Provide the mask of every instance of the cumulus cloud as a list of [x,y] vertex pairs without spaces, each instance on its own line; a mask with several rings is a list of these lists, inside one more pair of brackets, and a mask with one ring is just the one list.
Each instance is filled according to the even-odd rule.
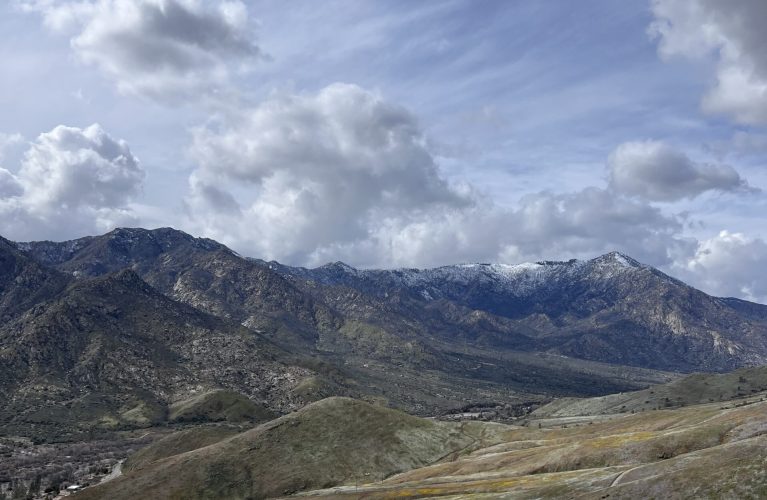
[[20,145],[23,141],[23,136],[17,133],[11,134],[4,133],[0,133],[0,165],[4,160],[6,151],[11,148],[15,146]]
[[493,261],[513,264],[544,259],[588,258],[617,249],[655,265],[669,265],[676,255],[688,253],[694,248],[694,242],[679,236],[682,226],[681,221],[664,215],[657,209],[641,201],[621,197],[608,190],[593,187],[572,193],[558,194],[544,192],[526,196],[515,209],[511,210],[489,205],[422,213],[418,218],[390,218],[372,225],[367,237],[339,244],[326,245],[317,249],[312,256],[312,265],[339,259],[357,265],[380,267],[404,266],[428,267],[459,262]]
[[[376,94],[353,85],[333,84],[314,94],[278,96],[228,119],[225,124],[200,128],[195,132],[191,154],[200,166],[190,180],[191,192],[187,202],[197,222],[203,224],[208,232],[219,234],[221,225],[228,234],[234,221],[244,225],[242,234],[264,255],[300,258],[318,247],[367,238],[372,221],[416,217],[425,210],[464,207],[474,202],[461,187],[450,186],[441,176],[415,118],[401,107],[388,103]],[[199,213],[212,215],[202,219]]]
[[680,271],[690,282],[716,295],[741,297],[752,300],[767,302],[767,244],[763,239],[749,237],[741,233],[723,231],[714,237],[700,242],[693,257],[689,259]]
[[637,196],[648,200],[666,202],[695,197],[709,190],[725,191],[750,190],[746,181],[742,179],[735,169],[727,165],[696,163],[683,153],[662,142],[656,141],[640,141],[623,143],[612,152],[608,159],[608,168],[609,186],[617,192],[630,196]]
[[767,3],[762,0],[737,0],[728,2],[717,0],[652,0],[652,11],[656,18],[649,29],[649,33],[659,40],[659,53],[666,60],[678,56],[698,59],[713,57],[716,61],[716,83],[702,100],[704,111],[729,115],[742,124],[767,124],[767,32],[763,24],[767,16]]
[[516,209],[504,209],[486,201],[471,187],[450,184],[442,175],[415,118],[408,111],[383,99],[380,95],[353,85],[334,84],[314,94],[277,96],[256,107],[196,130],[191,155],[199,166],[190,179],[190,190],[187,200],[189,229],[225,241],[247,254],[310,265],[338,259],[361,266],[426,266],[464,261],[586,257],[618,248],[655,264],[668,263],[670,252],[689,243],[677,236],[683,225],[642,200],[632,199],[608,189],[591,188],[568,194],[540,193],[525,197]]
[[42,234],[67,237],[74,233],[99,231],[134,220],[128,205],[140,192],[145,172],[124,141],[114,139],[96,124],[84,129],[61,126],[41,135],[31,143],[22,160],[17,175],[0,168],[0,214],[3,220],[2,231],[4,236],[19,239],[37,238]]
[[27,0],[21,2],[22,8],[42,14],[46,26],[54,30],[72,34],[71,47],[79,59],[98,68],[115,82],[119,91],[126,94],[136,94],[164,100],[198,97],[202,93],[214,93],[227,86],[233,76],[243,71],[263,55],[254,40],[254,30],[245,4],[235,0],[219,1],[212,7],[198,0],[85,0],[81,1]]
[[521,254],[531,258],[552,255],[557,258],[578,257],[587,257],[613,250],[621,250],[645,262],[660,265],[669,264],[673,256],[689,246],[689,241],[681,236],[682,222],[675,217],[665,215],[657,208],[641,200],[626,198],[606,189],[590,187],[576,192],[560,194],[541,193],[523,198],[519,208],[511,212],[509,220],[516,229],[511,231],[508,244],[518,248]]
[[23,187],[21,184],[13,174],[0,166],[0,199],[10,198],[20,196],[23,192]]

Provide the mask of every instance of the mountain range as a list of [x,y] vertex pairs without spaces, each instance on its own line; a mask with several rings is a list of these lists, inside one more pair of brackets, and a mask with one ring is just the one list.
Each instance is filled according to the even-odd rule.
[[[425,269],[359,270],[338,261],[311,270],[242,256],[219,243],[171,229],[120,228],[106,234],[64,242],[13,242],[0,238],[0,496],[48,488],[53,492],[75,480],[102,478],[91,470],[119,470],[115,456],[156,440],[125,462],[125,477],[79,494],[85,498],[190,495],[264,498],[315,489],[318,496],[357,496],[356,489],[328,487],[395,475],[377,486],[368,484],[362,496],[421,496],[424,491],[494,493],[519,480],[531,485],[532,496],[573,488],[590,494],[636,492],[623,478],[637,476],[641,482],[662,473],[669,486],[716,461],[714,454],[761,446],[759,412],[753,408],[730,414],[730,409],[761,403],[767,384],[767,306],[731,298],[713,297],[616,251],[589,260],[545,261],[515,265],[472,263]],[[678,455],[687,456],[670,470],[659,470],[655,461]],[[587,431],[557,432],[558,427],[600,424]],[[621,437],[606,444],[596,435],[613,430]],[[557,472],[552,486],[537,477]],[[466,421],[491,420],[516,426]],[[535,424],[541,432],[518,429]],[[731,429],[721,435],[717,421]],[[507,460],[521,464],[511,472]],[[647,473],[634,472],[639,462]]]
[[542,262],[517,265],[465,264],[429,269],[359,270],[339,262],[309,269],[244,257],[219,243],[171,229],[119,228],[104,235],[63,242],[0,242],[0,352],[4,403],[0,409],[0,428],[39,436],[59,435],[62,424],[72,433],[148,425],[167,421],[171,406],[210,391],[227,390],[242,394],[268,412],[283,414],[330,395],[359,397],[422,415],[438,415],[478,407],[501,408],[499,416],[515,416],[558,396],[594,396],[643,388],[694,371],[726,371],[767,362],[767,306],[728,298],[715,298],[617,252],[584,261]]

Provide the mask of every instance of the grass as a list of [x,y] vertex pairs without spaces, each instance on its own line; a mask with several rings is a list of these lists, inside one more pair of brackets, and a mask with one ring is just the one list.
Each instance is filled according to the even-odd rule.
[[[470,423],[466,424],[441,422],[413,417],[398,411],[347,398],[328,398],[293,413],[207,446],[170,455],[165,452],[171,447],[168,441],[161,441],[143,451],[139,459],[131,459],[131,469],[121,478],[85,491],[75,498],[109,498],[115,500],[141,498],[263,498],[290,494],[304,490],[379,480],[397,473],[451,458],[479,447],[499,442],[509,428],[495,424]],[[176,436],[170,444],[187,442],[185,436]],[[203,443],[208,443],[204,437],[194,437]]]
[[192,429],[166,437],[128,460],[126,476],[76,495],[76,499],[109,498],[117,500],[132,498],[183,499],[220,498],[266,498],[296,495],[329,498],[385,499],[442,496],[446,498],[557,498],[565,497],[608,498],[758,498],[767,494],[767,479],[762,472],[767,464],[767,406],[761,392],[748,399],[695,405],[680,408],[615,415],[595,423],[538,427],[534,420],[522,427],[476,422],[441,422],[419,418],[347,398],[328,398],[293,413],[241,433],[214,428]]
[[671,410],[649,411],[633,415],[620,415],[604,422],[565,428],[560,427],[538,429],[536,425],[509,430],[502,443],[477,450],[453,461],[434,464],[400,474],[378,484],[372,484],[356,489],[349,488],[308,492],[303,495],[333,498],[359,498],[374,499],[443,496],[447,498],[557,498],[565,497],[616,498],[762,498],[767,487],[767,478],[763,473],[767,458],[767,403],[758,401],[762,395],[756,394],[747,405],[723,408],[720,404],[706,404]]
[[176,402],[170,405],[168,418],[169,422],[215,422],[219,421],[238,422],[248,421],[253,422],[264,422],[276,417],[274,413],[263,406],[255,403],[242,394],[225,390],[215,390],[205,392],[187,399]]
[[588,415],[601,415],[621,413],[632,413],[659,409],[678,408],[693,405],[743,399],[767,390],[767,366],[741,369],[730,373],[720,374],[694,374],[666,384],[658,385],[642,390],[586,399],[562,398],[536,410],[534,416],[539,417],[568,417]]

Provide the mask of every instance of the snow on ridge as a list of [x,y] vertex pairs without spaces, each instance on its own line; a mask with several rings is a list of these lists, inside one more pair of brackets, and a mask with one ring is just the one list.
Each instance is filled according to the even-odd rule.
[[389,271],[377,270],[363,270],[357,272],[364,277],[385,276],[405,287],[419,289],[422,296],[439,297],[442,287],[454,285],[463,286],[478,282],[491,284],[500,289],[522,295],[528,294],[549,282],[554,276],[575,271],[583,263],[574,261],[567,262],[528,262],[514,265],[508,264],[468,263],[425,269],[398,269]]
[[342,283],[348,279],[361,279],[380,284],[384,287],[391,286],[408,288],[414,290],[429,301],[443,296],[454,287],[462,287],[481,284],[499,292],[508,293],[521,297],[535,293],[545,287],[554,286],[563,281],[588,277],[588,279],[609,279],[634,269],[640,269],[646,267],[629,257],[616,251],[588,260],[549,261],[527,262],[516,264],[488,263],[466,263],[421,269],[409,268],[387,269],[357,269],[341,262],[330,263],[312,270],[305,270],[308,277],[313,277],[329,283]]

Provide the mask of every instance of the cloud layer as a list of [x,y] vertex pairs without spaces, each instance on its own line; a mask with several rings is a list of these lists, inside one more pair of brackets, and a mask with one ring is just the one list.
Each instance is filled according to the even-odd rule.
[[703,289],[715,291],[718,295],[740,297],[764,302],[767,297],[767,244],[763,239],[749,237],[741,233],[723,231],[714,237],[700,242],[694,256],[687,261],[686,269],[680,270],[681,274]]
[[[480,12],[461,2],[413,7],[360,3],[339,13],[307,3],[285,7],[260,3],[265,22],[259,30],[275,61],[261,71],[250,71],[265,56],[256,42],[253,17],[240,0],[13,0],[25,10],[35,12],[53,35],[44,47],[66,39],[74,61],[97,71],[79,71],[66,95],[82,87],[95,105],[75,104],[83,124],[93,121],[100,105],[117,105],[105,119],[128,120],[132,144],[143,144],[150,165],[171,164],[154,170],[148,205],[137,205],[145,173],[127,145],[98,128],[57,128],[32,142],[22,160],[16,160],[21,136],[0,136],[0,162],[3,142],[15,144],[0,175],[0,210],[4,234],[15,238],[66,238],[125,224],[169,224],[225,242],[244,254],[307,265],[340,259],[359,266],[429,266],[465,261],[518,261],[581,257],[619,249],[645,262],[682,273],[686,279],[713,292],[759,298],[766,294],[746,269],[762,263],[764,228],[746,236],[728,225],[738,210],[759,205],[742,172],[757,184],[765,178],[755,167],[760,159],[728,157],[738,169],[710,159],[695,145],[705,142],[726,150],[763,151],[761,124],[767,124],[767,42],[761,23],[766,13],[762,0],[651,0],[653,42],[644,34],[646,5],[608,6],[600,1],[565,9],[501,3]],[[700,107],[717,118],[704,118],[684,97],[701,73],[714,77]],[[652,52],[655,44],[663,60],[695,60],[695,72],[635,59],[639,46]],[[696,219],[747,192],[720,217],[721,226],[701,228]],[[128,100],[87,83],[104,76],[124,95],[150,97],[148,102]],[[143,123],[149,110],[173,125],[166,128]],[[192,142],[184,160],[176,149],[192,126]],[[485,123],[480,127],[466,122],[480,110]],[[425,126],[398,102],[407,103],[426,120]],[[380,89],[339,83],[315,88],[340,79]],[[182,110],[156,103],[192,103]],[[718,116],[730,117],[741,126],[729,127]],[[589,33],[569,27],[591,22]],[[13,123],[24,134],[40,130]],[[26,54],[13,67],[25,70]],[[653,136],[664,140],[623,141]],[[184,215],[176,211],[183,193]],[[159,158],[153,144],[165,150]]]
[[630,196],[637,196],[653,201],[667,202],[680,200],[686,198],[693,198],[709,190],[724,191],[744,191],[749,189],[748,185],[732,167],[725,165],[695,163],[683,153],[659,141],[640,141],[621,144],[608,158],[609,186],[617,192]]
[[227,119],[226,123],[196,129],[191,154],[200,167],[190,180],[192,190],[187,202],[196,221],[215,234],[229,233],[233,223],[244,230],[240,233],[264,255],[303,259],[320,247],[365,239],[378,221],[418,218],[424,211],[452,209],[474,203],[468,195],[442,178],[415,118],[403,108],[384,101],[380,96],[353,85],[333,84],[314,94],[277,96]]
[[656,264],[668,263],[672,254],[689,243],[678,236],[682,223],[641,200],[629,199],[621,191],[594,187],[566,194],[544,192],[525,196],[515,209],[501,209],[469,186],[450,184],[439,169],[415,118],[407,110],[387,102],[377,94],[353,85],[333,84],[314,94],[284,95],[273,99],[196,131],[191,154],[199,166],[191,177],[187,205],[190,224],[195,230],[224,240],[248,254],[303,264],[318,264],[340,258],[353,264],[369,266],[427,266],[465,260],[517,260],[585,256],[618,248]]
[[95,123],[84,129],[61,126],[39,136],[30,146],[24,156],[17,174],[0,167],[0,214],[3,218],[5,235],[17,239],[26,239],[45,233],[53,237],[102,231],[116,225],[135,221],[128,206],[140,192],[145,174],[138,161],[124,141],[114,139]]
[[183,98],[198,98],[200,94],[211,94],[225,89],[232,78],[263,55],[254,40],[253,28],[244,3],[232,0],[217,2],[215,9],[198,0],[101,0],[79,1],[29,0],[21,3],[26,10],[38,12],[43,16],[46,26],[56,31],[72,34],[71,47],[81,61],[96,67],[113,80],[120,92],[145,96],[168,101],[177,101]]
[[697,59],[712,57],[716,62],[716,83],[703,98],[702,107],[706,112],[727,114],[742,124],[767,124],[767,31],[763,25],[767,16],[767,3],[762,0],[737,0],[728,2],[717,0],[652,0],[652,9],[656,19],[649,29],[650,34],[659,40],[659,54],[666,59],[679,56]]

